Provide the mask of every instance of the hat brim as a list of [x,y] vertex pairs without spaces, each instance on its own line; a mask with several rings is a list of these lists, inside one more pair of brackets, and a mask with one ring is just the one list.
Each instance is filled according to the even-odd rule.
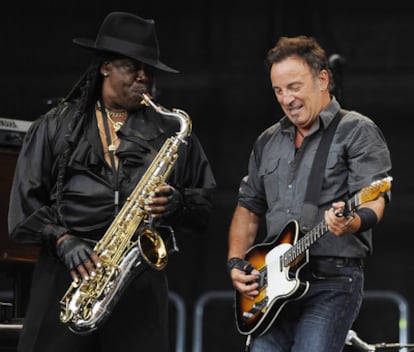
[[146,58],[142,56],[137,55],[133,55],[126,53],[121,50],[117,50],[112,48],[97,47],[95,41],[85,38],[74,38],[73,41],[76,44],[82,47],[93,50],[100,51],[110,52],[122,55],[142,62],[146,64],[161,70],[174,73],[178,73],[181,71],[172,68],[158,60],[158,61]]

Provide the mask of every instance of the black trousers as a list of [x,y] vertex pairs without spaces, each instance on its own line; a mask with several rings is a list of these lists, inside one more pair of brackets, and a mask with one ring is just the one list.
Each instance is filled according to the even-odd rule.
[[169,350],[168,324],[168,288],[165,270],[158,271],[150,268],[133,280],[119,299],[108,319],[95,331],[87,335],[75,334],[59,320],[60,308],[59,302],[70,285],[71,279],[67,268],[45,250],[41,253],[34,270],[28,308],[24,318],[24,322],[18,345],[18,352],[102,352],[125,351],[156,352],[165,352]]

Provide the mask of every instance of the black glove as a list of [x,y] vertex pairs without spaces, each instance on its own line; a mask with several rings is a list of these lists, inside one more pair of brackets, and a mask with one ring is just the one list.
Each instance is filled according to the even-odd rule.
[[184,201],[182,193],[174,187],[170,186],[171,191],[169,195],[167,196],[168,200],[168,202],[165,206],[165,212],[164,210],[163,216],[167,216],[166,217],[170,216],[183,209],[183,203]]
[[86,260],[90,259],[90,255],[93,253],[93,249],[85,242],[77,237],[69,235],[62,239],[57,248],[57,255],[64,263],[70,270],[74,270],[78,266]]
[[227,267],[229,274],[233,268],[235,268],[241,271],[243,271],[247,274],[250,274],[254,268],[249,262],[243,259],[235,257],[228,259],[226,265],[227,263]]

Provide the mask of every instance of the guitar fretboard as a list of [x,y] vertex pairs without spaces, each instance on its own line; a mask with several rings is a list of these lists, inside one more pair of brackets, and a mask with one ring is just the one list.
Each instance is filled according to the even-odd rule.
[[[286,268],[299,257],[305,253],[310,247],[313,244],[328,232],[328,226],[325,220],[317,225],[302,237],[288,250],[283,254],[283,264]],[[345,205],[345,213],[348,214],[355,211],[356,207],[360,205],[359,197],[360,193],[358,193],[347,201]]]

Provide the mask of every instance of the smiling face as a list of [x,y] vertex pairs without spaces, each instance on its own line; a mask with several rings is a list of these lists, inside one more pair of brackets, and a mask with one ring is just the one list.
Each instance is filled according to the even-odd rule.
[[272,64],[270,72],[270,80],[276,97],[282,109],[289,119],[302,131],[309,131],[315,123],[319,114],[330,101],[329,89],[327,89],[329,82],[329,75],[327,71],[323,69],[315,76],[306,62],[298,57],[293,56]]
[[102,91],[103,98],[106,106],[113,110],[126,110],[131,111],[139,108],[142,100],[142,93],[148,93],[152,85],[154,77],[154,68],[138,61],[127,58],[120,58],[103,63],[101,67],[101,72],[104,77]]

